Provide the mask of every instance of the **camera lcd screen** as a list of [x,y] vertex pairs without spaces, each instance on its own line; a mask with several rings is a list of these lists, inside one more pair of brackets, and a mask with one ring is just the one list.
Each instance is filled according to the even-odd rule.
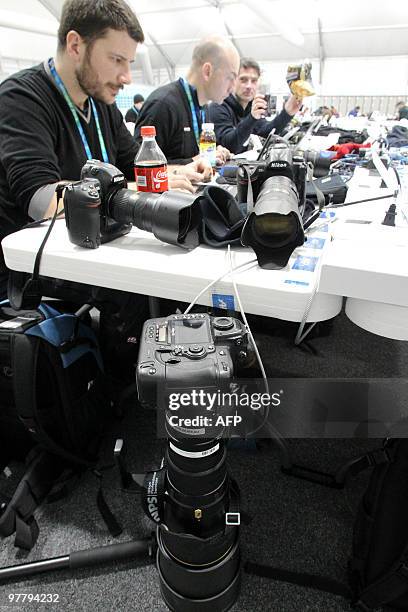
[[207,320],[187,319],[189,320],[181,320],[173,321],[172,324],[174,327],[174,342],[177,344],[184,344],[207,343],[212,342],[212,338],[209,332]]

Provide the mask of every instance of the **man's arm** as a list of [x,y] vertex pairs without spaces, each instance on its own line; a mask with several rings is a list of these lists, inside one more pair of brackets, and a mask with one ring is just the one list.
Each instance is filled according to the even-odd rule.
[[271,122],[261,119],[256,126],[255,134],[265,137],[268,136],[272,129],[275,129],[275,133],[279,135],[291,120],[302,107],[303,101],[298,99],[292,94],[287,100],[283,109]]
[[[21,84],[11,80],[3,85],[0,94],[1,115],[0,122],[0,161],[5,171],[12,201],[28,215],[28,211],[31,200],[37,190],[45,185],[56,183],[61,179],[57,156],[55,152],[57,127],[53,124],[52,114],[31,95],[31,91],[25,87],[24,80]],[[43,212],[47,212],[47,205]]]
[[214,123],[216,135],[217,144],[226,148],[231,152],[235,154],[239,153],[245,150],[244,144],[252,133],[254,133],[254,128],[258,121],[250,114],[244,118],[235,126],[231,113],[228,107],[225,103],[220,105],[213,103],[209,107],[209,111],[210,121]]
[[276,134],[280,134],[282,131],[291,120],[292,116],[287,113],[284,108],[272,121],[268,121],[265,119],[259,119],[256,124],[253,133],[263,137],[267,137],[274,128]]

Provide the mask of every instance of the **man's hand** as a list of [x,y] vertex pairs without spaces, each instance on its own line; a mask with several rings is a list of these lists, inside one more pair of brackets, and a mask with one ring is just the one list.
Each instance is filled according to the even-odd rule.
[[177,167],[181,172],[186,168],[186,174],[190,179],[193,183],[204,182],[210,181],[213,173],[212,168],[209,162],[203,157],[198,155],[193,158],[193,162],[184,166]]
[[303,100],[297,98],[292,94],[288,99],[284,106],[285,110],[289,115],[294,116],[301,108],[303,104]]
[[222,165],[226,163],[226,161],[230,160],[231,158],[231,152],[226,148],[220,145],[218,145],[216,149],[216,164],[218,165]]
[[[177,172],[178,167],[172,171],[169,167],[168,170],[168,181],[169,189],[174,190],[178,190],[190,193],[195,193],[196,188],[193,185],[189,178],[183,174]],[[176,174],[174,173],[176,170]]]
[[254,98],[252,102],[251,111],[252,116],[257,120],[265,117],[267,110],[267,103],[263,94],[257,93]]

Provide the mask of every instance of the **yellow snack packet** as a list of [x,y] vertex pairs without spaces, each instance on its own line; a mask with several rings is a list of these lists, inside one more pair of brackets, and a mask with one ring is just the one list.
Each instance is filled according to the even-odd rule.
[[310,62],[306,62],[300,65],[289,65],[287,71],[286,79],[292,94],[299,100],[307,96],[315,95],[315,92],[311,77],[312,64]]

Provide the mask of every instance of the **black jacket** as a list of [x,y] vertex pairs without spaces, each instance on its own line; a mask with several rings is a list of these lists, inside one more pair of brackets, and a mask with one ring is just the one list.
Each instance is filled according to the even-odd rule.
[[[197,155],[199,151],[194,132],[190,106],[182,84],[179,80],[160,87],[151,93],[144,103],[136,122],[134,136],[139,146],[141,141],[140,130],[142,126],[150,125],[156,127],[156,139],[169,163],[185,164],[191,162],[193,157]],[[201,130],[201,120],[198,119],[199,130]]]
[[[39,187],[64,179],[79,180],[82,167],[87,159],[82,141],[67,103],[42,64],[13,75],[0,84],[0,240],[29,222],[28,209],[32,197]],[[134,180],[133,161],[138,148],[123,121],[123,116],[115,104],[109,106],[100,102],[95,102],[99,116],[99,120],[110,162],[118,167],[130,180]],[[97,159],[102,159],[94,116],[89,125],[80,115],[80,120],[88,141],[93,156]],[[3,255],[0,248],[0,291],[7,278],[7,271],[4,264]]]
[[134,106],[130,108],[129,108],[125,116],[125,121],[128,122],[136,123],[139,113],[139,112]]
[[264,119],[256,119],[252,116],[251,111],[252,102],[244,109],[232,93],[221,104],[211,103],[208,112],[209,120],[215,124],[215,129],[217,144],[225,147],[235,154],[245,151],[247,147],[243,145],[252,133],[266,138],[274,127],[277,134],[279,134],[292,118],[284,109],[271,122]]

